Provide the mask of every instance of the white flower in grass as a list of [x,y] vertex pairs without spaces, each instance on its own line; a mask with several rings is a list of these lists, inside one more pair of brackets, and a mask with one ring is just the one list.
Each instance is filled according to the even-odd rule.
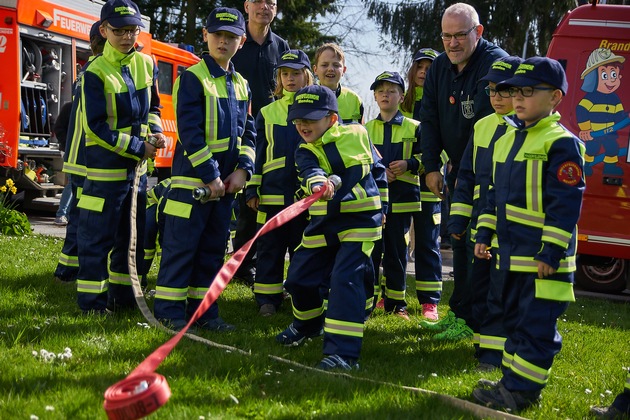
[[230,397],[235,404],[239,404],[239,401],[234,395],[230,394]]
[[607,395],[611,395],[612,393],[613,392],[609,390],[605,390],[605,394]]
[[31,414],[30,416],[30,420],[39,420],[39,417],[37,415]]
[[438,374],[436,373],[431,373],[431,376],[434,377],[438,377]]
[[587,388],[586,390],[585,388],[585,393],[587,394],[591,394],[592,392],[592,390]]
[[55,408],[53,406],[49,405],[48,405],[45,407],[45,411],[49,411],[51,412],[55,410]]

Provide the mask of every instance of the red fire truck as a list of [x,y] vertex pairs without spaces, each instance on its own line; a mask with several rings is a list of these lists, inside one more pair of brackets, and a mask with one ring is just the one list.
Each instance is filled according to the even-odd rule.
[[584,140],[586,146],[585,165],[586,189],[579,222],[578,269],[575,281],[584,288],[595,291],[608,292],[619,292],[630,287],[630,163],[629,147],[630,125],[630,68],[623,69],[630,61],[630,6],[591,4],[575,8],[565,16],[554,33],[547,55],[560,61],[566,70],[570,90],[557,109],[562,115],[562,123],[570,130]]
[[[0,66],[2,73],[0,80],[0,179],[12,177],[20,190],[25,192],[24,203],[26,207],[54,207],[59,203],[55,196],[65,183],[62,158],[56,140],[52,134],[52,127],[62,105],[72,99],[72,85],[78,71],[90,56],[89,31],[93,23],[98,20],[103,2],[88,0],[5,0],[0,3]],[[156,160],[156,166],[162,169],[160,176],[168,177],[176,139],[175,121],[171,95],[174,81],[182,70],[199,61],[198,57],[188,50],[152,39],[151,33],[144,32],[150,28],[150,20],[143,16],[145,27],[138,38],[137,49],[154,57],[159,69],[158,86],[161,98],[163,127],[168,140],[166,149],[161,149]]]

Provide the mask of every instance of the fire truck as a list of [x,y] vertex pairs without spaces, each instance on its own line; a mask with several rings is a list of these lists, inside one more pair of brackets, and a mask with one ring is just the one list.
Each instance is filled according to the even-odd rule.
[[578,268],[576,274],[576,282],[585,289],[601,292],[619,292],[630,287],[630,117],[630,6],[598,4],[594,2],[576,8],[565,15],[553,35],[547,55],[560,61],[566,70],[569,87],[569,91],[558,107],[563,125],[583,140],[586,147],[585,170],[586,188],[582,206],[582,212],[578,224]]
[[[89,32],[93,23],[98,20],[103,2],[88,0],[0,0],[0,66],[2,73],[0,80],[0,181],[10,177],[14,179],[19,190],[24,192],[23,207],[55,209],[58,204],[58,194],[66,182],[61,151],[52,133],[52,128],[62,105],[72,99],[72,86],[77,74],[90,55]],[[158,87],[162,106],[162,123],[168,146],[159,150],[155,164],[161,177],[168,177],[176,140],[176,130],[172,99],[172,88],[175,80],[182,71],[200,60],[191,50],[155,40],[147,30],[151,27],[149,18],[143,16],[144,27],[137,40],[137,49],[153,57],[159,69]]]

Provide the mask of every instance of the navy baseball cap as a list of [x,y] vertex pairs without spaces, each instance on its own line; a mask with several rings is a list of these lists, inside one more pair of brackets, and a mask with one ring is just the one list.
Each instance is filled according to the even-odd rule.
[[512,77],[518,67],[523,61],[520,57],[514,56],[510,56],[504,57],[498,59],[493,62],[488,72],[480,81],[487,81],[497,83],[501,82]]
[[92,26],[90,30],[89,37],[90,41],[91,41],[97,38],[100,40],[104,39],[101,34],[99,29],[102,23],[101,21],[96,21]]
[[415,53],[413,57],[413,62],[418,61],[423,59],[427,59],[433,61],[439,54],[436,50],[429,48],[422,48]]
[[206,30],[210,33],[221,31],[226,31],[238,36],[244,35],[246,31],[246,26],[244,17],[238,9],[224,7],[214,8],[208,16],[206,22]]
[[286,67],[294,69],[300,69],[305,67],[310,69],[311,65],[308,57],[303,51],[295,49],[291,49],[282,53],[282,54],[276,66],[276,70],[281,67]]
[[563,95],[566,95],[568,85],[565,72],[562,66],[557,60],[546,57],[535,56],[525,60],[520,64],[512,77],[497,84],[497,89],[501,90],[513,86],[521,87],[528,86],[533,86],[542,83],[548,84],[562,91]]
[[338,109],[337,100],[334,92],[329,88],[319,85],[309,85],[297,91],[294,98],[294,103],[289,107],[287,121],[291,121],[298,119],[319,120],[323,118],[331,112],[337,113]]
[[380,83],[385,81],[393,83],[399,85],[402,89],[404,93],[405,87],[404,80],[398,72],[393,72],[385,71],[376,77],[375,81],[370,85],[370,90],[374,90]]
[[144,27],[138,6],[132,0],[109,0],[102,7],[100,16],[101,18],[101,22],[106,21],[114,28],[121,28],[127,26],[134,26]]

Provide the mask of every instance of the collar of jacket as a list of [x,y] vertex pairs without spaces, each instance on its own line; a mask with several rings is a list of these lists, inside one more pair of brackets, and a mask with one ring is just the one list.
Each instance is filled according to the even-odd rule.
[[530,130],[535,127],[552,123],[556,122],[560,120],[560,115],[558,112],[554,112],[550,115],[545,117],[538,121],[534,124],[525,128],[524,122],[517,117],[516,114],[510,114],[502,118],[510,125],[520,130],[527,129],[525,130]]
[[128,65],[131,61],[137,50],[134,48],[128,53],[123,53],[114,48],[109,42],[106,42],[104,49],[102,54],[107,61],[123,66]]
[[208,68],[210,73],[213,78],[217,78],[222,77],[230,73],[234,73],[234,65],[230,60],[229,67],[229,71],[225,71],[222,67],[219,66],[211,55],[207,53],[202,54],[202,58]]
[[400,110],[399,109],[397,113],[396,114],[391,120],[386,122],[382,120],[380,112],[379,114],[376,118],[376,119],[384,124],[401,125],[402,125],[404,117]]
[[289,105],[293,104],[296,92],[290,92],[285,89],[283,89],[283,95],[281,99],[282,101],[286,101]]

